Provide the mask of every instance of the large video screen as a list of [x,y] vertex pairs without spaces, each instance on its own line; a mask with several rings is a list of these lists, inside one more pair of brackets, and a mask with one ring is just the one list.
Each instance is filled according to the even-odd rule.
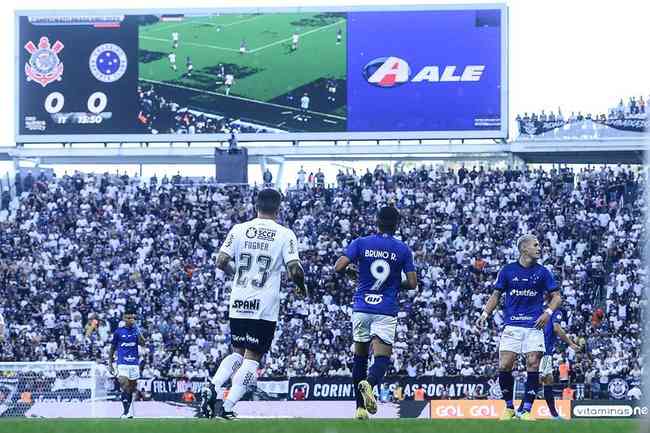
[[207,141],[226,139],[231,130],[239,132],[241,140],[262,140],[416,138],[506,138],[507,132],[507,9],[503,6],[457,6],[403,9],[353,8],[346,10],[293,10],[284,9],[163,11],[133,14],[116,11],[99,13],[61,12],[17,12],[18,28],[17,115],[16,142]]

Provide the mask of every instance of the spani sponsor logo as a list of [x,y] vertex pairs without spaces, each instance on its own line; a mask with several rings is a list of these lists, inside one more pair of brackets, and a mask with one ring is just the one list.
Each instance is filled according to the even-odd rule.
[[234,300],[233,303],[233,308],[239,310],[243,310],[256,311],[260,309],[260,300],[258,299],[255,299],[251,300]]

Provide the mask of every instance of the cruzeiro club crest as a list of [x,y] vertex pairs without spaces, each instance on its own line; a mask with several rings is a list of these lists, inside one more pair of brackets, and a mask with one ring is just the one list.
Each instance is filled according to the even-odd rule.
[[64,67],[58,55],[65,46],[58,40],[52,45],[47,37],[41,37],[37,47],[31,40],[23,47],[30,53],[30,59],[25,65],[25,71],[28,81],[34,81],[40,84],[44,87],[54,81],[61,81]]
[[123,76],[127,68],[127,57],[122,48],[115,44],[110,43],[106,43],[95,48],[91,54],[89,60],[89,68],[94,77],[101,82],[110,83],[117,81]]

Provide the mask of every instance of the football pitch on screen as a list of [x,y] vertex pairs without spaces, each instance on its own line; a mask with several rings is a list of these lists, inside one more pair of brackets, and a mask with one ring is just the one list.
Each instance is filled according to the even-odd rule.
[[527,422],[519,421],[502,422],[491,420],[432,420],[396,419],[392,420],[378,419],[366,421],[333,419],[329,420],[317,419],[240,419],[232,421],[188,419],[143,419],[123,420],[117,419],[81,420],[7,419],[0,421],[0,431],[18,433],[142,433],[155,431],[157,433],[217,433],[221,432],[236,433],[363,433],[400,433],[404,432],[415,433],[447,432],[462,433],[541,433],[545,432],[560,433],[630,433],[649,432],[650,423],[633,420],[596,420],[544,421]]
[[[176,90],[180,101],[196,108],[227,110],[228,99],[251,102],[258,101],[279,111],[283,106],[297,108],[304,92],[311,98],[310,110],[333,116],[331,124],[345,117],[346,43],[346,19],[343,13],[305,13],[299,14],[279,13],[277,14],[215,15],[203,17],[186,17],[181,21],[163,21],[141,25],[139,29],[139,77],[141,82],[150,83],[170,91]],[[337,102],[333,103],[327,99],[327,80],[337,83]],[[234,75],[234,82],[226,99],[221,64],[226,74]],[[175,52],[177,69],[173,71],[168,55]],[[194,66],[191,76],[186,76],[188,56]],[[295,32],[299,37],[297,49],[292,49],[292,37]],[[174,48],[172,38],[174,32],[178,32],[178,46]],[[337,44],[339,30],[342,40]],[[239,52],[244,43],[245,53]]]

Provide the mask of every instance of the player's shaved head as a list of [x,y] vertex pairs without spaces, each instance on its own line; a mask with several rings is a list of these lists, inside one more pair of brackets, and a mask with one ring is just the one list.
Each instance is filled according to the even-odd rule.
[[276,214],[279,210],[282,199],[281,193],[274,189],[270,188],[267,188],[260,191],[257,197],[256,205],[257,211],[266,214]]
[[377,216],[377,223],[379,230],[383,233],[394,234],[396,231],[399,223],[400,217],[399,211],[393,206],[385,206],[380,209]]

